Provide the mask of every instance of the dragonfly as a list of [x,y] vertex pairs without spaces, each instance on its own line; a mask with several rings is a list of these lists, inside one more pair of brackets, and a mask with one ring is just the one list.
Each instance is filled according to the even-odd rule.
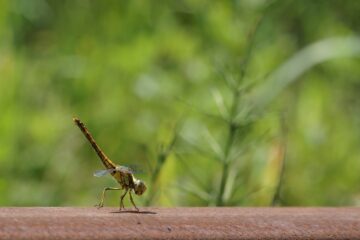
[[93,148],[99,157],[105,168],[104,170],[99,170],[94,172],[94,176],[101,177],[109,174],[120,184],[120,188],[118,187],[107,187],[103,189],[100,202],[95,205],[98,209],[104,206],[105,195],[107,191],[112,190],[124,190],[124,192],[120,198],[120,206],[119,210],[125,209],[123,201],[128,192],[129,194],[131,202],[137,211],[139,211],[132,197],[132,191],[137,195],[141,195],[145,192],[147,188],[144,182],[134,177],[134,171],[130,168],[125,166],[117,165],[110,160],[100,148],[97,144],[87,128],[83,122],[78,118],[74,117],[73,119],[74,123],[78,126]]

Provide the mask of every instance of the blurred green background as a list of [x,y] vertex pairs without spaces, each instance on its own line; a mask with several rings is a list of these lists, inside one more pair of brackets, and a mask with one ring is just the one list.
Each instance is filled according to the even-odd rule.
[[[167,1],[11,0],[0,0],[0,206],[88,206],[97,203],[103,187],[117,185],[110,177],[94,178],[91,174],[103,166],[82,134],[72,121],[72,116],[77,116],[85,123],[107,155],[118,164],[135,165],[142,170],[136,176],[148,184],[148,192],[135,200],[139,206],[203,206],[226,205],[263,206],[320,205],[360,205],[360,41],[356,36],[360,30],[360,1],[306,0],[273,1],[259,0],[225,1]],[[106,206],[118,206],[119,193],[110,192],[105,202]]]

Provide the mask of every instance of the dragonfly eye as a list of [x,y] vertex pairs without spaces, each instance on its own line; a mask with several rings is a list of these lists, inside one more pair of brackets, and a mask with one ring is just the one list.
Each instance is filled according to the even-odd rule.
[[145,182],[143,182],[139,180],[137,180],[137,182],[135,184],[135,190],[134,188],[135,194],[140,195],[142,195],[146,190],[147,189],[144,183]]

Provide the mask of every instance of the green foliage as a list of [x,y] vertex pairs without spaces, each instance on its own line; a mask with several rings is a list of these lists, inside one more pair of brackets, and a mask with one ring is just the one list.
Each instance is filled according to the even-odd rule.
[[[139,206],[146,204],[167,206],[188,205],[359,205],[359,170],[360,116],[358,95],[360,70],[359,61],[359,22],[360,2],[351,0],[339,1],[229,1],[160,1],[156,2],[122,1],[108,1],[0,0],[0,205],[92,205],[97,202],[103,186],[117,186],[110,178],[92,178],[92,172],[102,167],[99,160],[72,121],[72,116],[78,116],[84,121],[105,153],[116,163],[127,165],[138,164],[145,172],[137,177],[148,183],[149,190],[144,197],[135,199]],[[105,205],[116,205],[119,196],[110,193]]]

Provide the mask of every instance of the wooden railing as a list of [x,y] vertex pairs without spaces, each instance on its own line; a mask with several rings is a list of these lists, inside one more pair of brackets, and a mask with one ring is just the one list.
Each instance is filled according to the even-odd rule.
[[136,239],[360,239],[360,208],[224,208],[141,208],[139,212],[126,211],[120,212],[115,208],[105,208],[101,209],[91,208],[50,207],[19,208],[0,208],[0,239]]

